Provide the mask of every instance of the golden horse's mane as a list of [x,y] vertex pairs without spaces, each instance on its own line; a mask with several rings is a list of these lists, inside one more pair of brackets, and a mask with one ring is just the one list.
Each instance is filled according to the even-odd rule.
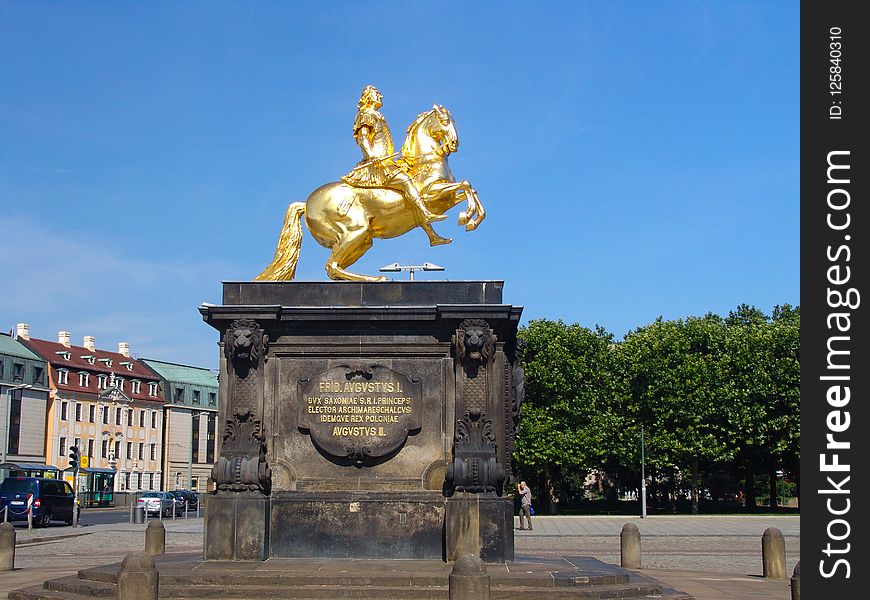
[[408,127],[406,133],[406,137],[401,149],[401,154],[403,158],[407,158],[411,156],[411,151],[412,141],[416,138],[412,134],[422,123],[425,119],[433,113],[435,109],[434,108],[419,114],[415,119]]

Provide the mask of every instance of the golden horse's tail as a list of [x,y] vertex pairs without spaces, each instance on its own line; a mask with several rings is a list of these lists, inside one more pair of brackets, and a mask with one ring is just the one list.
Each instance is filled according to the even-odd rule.
[[273,260],[267,268],[255,278],[256,281],[271,280],[292,280],[294,277],[302,241],[302,226],[301,222],[306,206],[306,202],[298,202],[289,204]]

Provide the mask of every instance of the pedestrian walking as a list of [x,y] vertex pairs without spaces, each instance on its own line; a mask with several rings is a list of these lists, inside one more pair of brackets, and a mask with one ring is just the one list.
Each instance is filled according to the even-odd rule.
[[532,495],[530,490],[525,481],[522,481],[518,484],[517,489],[521,500],[520,525],[519,529],[523,530],[527,528],[523,526],[523,516],[525,516],[528,527],[527,526],[528,531],[533,529],[531,521],[531,501]]

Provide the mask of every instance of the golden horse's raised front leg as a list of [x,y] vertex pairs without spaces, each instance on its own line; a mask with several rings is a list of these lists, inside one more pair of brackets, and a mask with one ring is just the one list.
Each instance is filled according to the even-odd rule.
[[484,219],[486,215],[485,211],[476,191],[467,180],[455,183],[456,189],[455,193],[459,195],[464,195],[467,203],[466,210],[460,213],[458,219],[458,224],[465,227],[466,231],[471,231],[476,229]]

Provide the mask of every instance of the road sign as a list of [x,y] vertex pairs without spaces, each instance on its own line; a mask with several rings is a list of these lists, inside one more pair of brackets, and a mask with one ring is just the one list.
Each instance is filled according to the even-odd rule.
[[89,457],[87,456],[80,456],[79,463],[81,468],[88,468],[89,464]]

